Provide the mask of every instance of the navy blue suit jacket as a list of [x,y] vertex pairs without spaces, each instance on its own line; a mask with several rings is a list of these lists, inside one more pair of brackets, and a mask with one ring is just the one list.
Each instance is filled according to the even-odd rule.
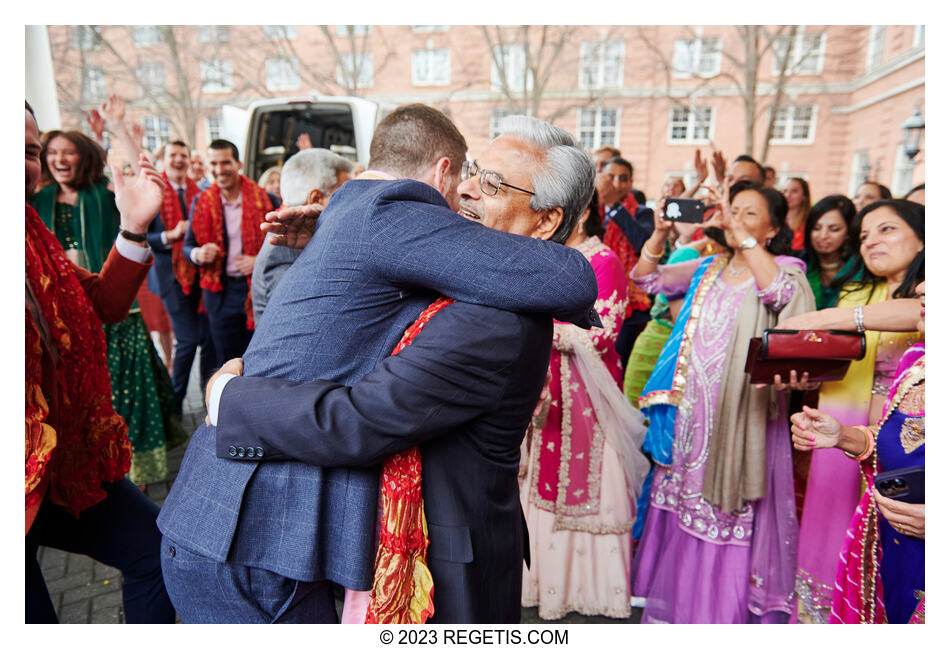
[[514,623],[519,622],[523,548],[523,531],[517,479],[521,441],[543,385],[549,364],[552,326],[551,318],[519,315],[497,309],[457,302],[435,315],[409,347],[383,361],[352,388],[325,381],[297,384],[275,379],[238,377],[230,381],[222,394],[218,421],[216,451],[219,458],[245,457],[235,464],[268,464],[268,460],[296,459],[322,466],[371,465],[400,450],[421,444],[423,497],[430,540],[428,564],[434,578],[434,623]]
[[[440,292],[463,301],[557,317],[583,326],[600,325],[593,304],[597,296],[596,276],[583,254],[558,244],[498,232],[458,216],[433,188],[415,181],[350,180],[335,192],[319,220],[315,236],[275,289],[244,356],[245,375],[300,381],[323,379],[352,386],[390,354],[404,331]],[[217,560],[260,567],[285,576],[308,581],[326,578],[353,589],[369,589],[374,562],[378,467],[359,469],[330,468],[289,461],[255,464],[216,459],[213,437],[201,428],[194,435],[158,521],[161,531],[180,545]],[[272,403],[257,400],[258,408],[273,413]]]

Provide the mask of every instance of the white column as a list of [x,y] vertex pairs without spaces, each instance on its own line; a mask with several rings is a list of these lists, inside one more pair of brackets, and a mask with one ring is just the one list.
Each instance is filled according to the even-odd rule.
[[27,25],[25,36],[26,69],[25,88],[25,98],[33,107],[41,132],[61,128],[61,122],[49,41],[46,26],[40,25]]

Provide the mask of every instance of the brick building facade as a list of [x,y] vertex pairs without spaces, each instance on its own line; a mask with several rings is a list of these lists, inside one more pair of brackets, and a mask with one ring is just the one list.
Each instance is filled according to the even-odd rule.
[[901,125],[918,107],[924,115],[924,26],[799,26],[795,27],[677,26],[354,26],[49,26],[48,31],[64,127],[84,127],[82,114],[114,91],[129,99],[128,119],[142,124],[148,148],[179,136],[201,149],[219,131],[221,105],[243,106],[260,97],[304,97],[310,94],[355,95],[391,104],[422,100],[447,112],[460,128],[476,157],[488,142],[498,119],[506,114],[527,112],[565,127],[592,148],[607,144],[619,147],[635,166],[635,184],[654,199],[668,175],[692,176],[692,156],[698,146],[708,158],[713,145],[731,157],[747,151],[760,160],[771,121],[771,135],[764,161],[777,169],[780,178],[799,175],[810,181],[813,199],[835,192],[851,194],[866,176],[890,186],[898,196],[923,180],[925,151],[911,164],[901,150]]

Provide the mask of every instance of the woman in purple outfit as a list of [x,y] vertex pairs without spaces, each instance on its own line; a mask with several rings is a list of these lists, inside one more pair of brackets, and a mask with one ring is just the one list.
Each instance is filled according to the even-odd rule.
[[646,444],[657,462],[649,493],[649,508],[633,568],[633,595],[646,598],[643,622],[700,623],[786,622],[793,607],[797,534],[789,432],[784,395],[771,387],[753,387],[743,369],[749,341],[782,318],[815,309],[803,262],[787,255],[792,234],[785,222],[787,202],[779,192],[745,181],[733,185],[718,214],[705,225],[719,227],[732,253],[660,267],[656,264],[671,222],[656,218],[654,233],[644,247],[632,277],[647,292],[686,297],[676,327],[661,356],[672,354],[667,389],[655,389],[641,396],[640,403],[651,419]]

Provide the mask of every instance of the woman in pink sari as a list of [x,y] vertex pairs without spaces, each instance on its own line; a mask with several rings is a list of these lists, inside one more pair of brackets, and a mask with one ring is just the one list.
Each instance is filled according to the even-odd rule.
[[620,259],[595,236],[602,228],[595,196],[590,209],[566,244],[581,251],[593,265],[600,289],[596,306],[604,326],[586,331],[567,323],[555,323],[551,364],[550,400],[545,400],[546,422],[531,431],[521,451],[527,474],[521,485],[521,500],[529,532],[531,567],[523,573],[522,606],[538,606],[541,619],[557,619],[572,611],[626,619],[630,614],[629,574],[631,558],[631,529],[635,516],[635,502],[650,463],[639,449],[645,433],[642,414],[628,403],[620,388],[622,379],[620,359],[614,348],[626,306],[627,279]]

